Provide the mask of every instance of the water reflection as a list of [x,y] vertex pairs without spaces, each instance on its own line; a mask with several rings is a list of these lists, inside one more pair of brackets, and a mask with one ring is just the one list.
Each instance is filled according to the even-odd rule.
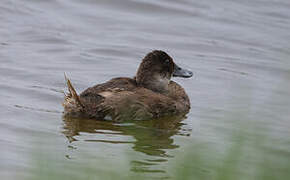
[[[156,168],[153,170],[148,169],[153,165],[159,164],[167,161],[168,159],[174,157],[168,154],[167,150],[179,148],[179,145],[174,144],[173,136],[177,134],[182,135],[189,135],[181,131],[182,121],[185,117],[177,117],[163,118],[156,120],[145,121],[125,123],[116,123],[104,121],[97,121],[93,119],[81,119],[75,118],[65,117],[63,118],[64,124],[64,129],[63,133],[71,143],[75,141],[78,141],[78,137],[82,137],[82,133],[88,133],[96,135],[94,139],[87,139],[85,137],[84,141],[95,142],[101,142],[106,143],[117,144],[126,143],[133,144],[132,149],[137,152],[140,152],[149,156],[145,159],[140,161],[140,159],[132,159],[131,163],[132,167],[131,170],[137,172],[151,172],[163,173],[163,170],[156,170]],[[134,140],[128,142],[128,136],[133,137]],[[104,140],[104,135],[110,139],[108,140]]]

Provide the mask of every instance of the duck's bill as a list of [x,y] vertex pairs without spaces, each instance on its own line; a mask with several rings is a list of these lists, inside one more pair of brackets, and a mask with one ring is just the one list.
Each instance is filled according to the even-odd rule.
[[181,68],[175,64],[174,72],[173,73],[173,77],[178,77],[189,78],[193,76],[193,73],[191,71]]

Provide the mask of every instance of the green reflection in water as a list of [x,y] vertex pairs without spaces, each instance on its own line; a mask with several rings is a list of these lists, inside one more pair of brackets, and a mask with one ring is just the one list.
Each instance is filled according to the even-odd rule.
[[[77,139],[82,135],[81,133],[130,136],[136,140],[128,141],[101,140],[87,141],[88,142],[97,142],[113,144],[131,144],[134,151],[146,155],[146,157],[157,157],[157,159],[144,159],[144,161],[137,160],[132,156],[127,156],[126,153],[122,154],[130,162],[128,167],[106,167],[108,171],[98,170],[96,167],[102,166],[102,162],[90,162],[83,164],[78,164],[73,158],[67,167],[59,164],[55,157],[51,154],[45,157],[34,154],[32,159],[35,163],[32,175],[29,179],[36,179],[40,180],[49,179],[132,179],[180,179],[185,180],[204,179],[225,180],[240,179],[267,180],[278,179],[285,180],[290,178],[290,164],[288,151],[279,150],[275,149],[276,143],[271,141],[271,137],[252,132],[258,131],[253,127],[246,124],[238,124],[234,122],[236,130],[229,133],[227,138],[230,138],[229,144],[224,145],[225,149],[222,153],[217,151],[213,144],[205,144],[201,142],[201,145],[190,146],[184,152],[182,158],[176,158],[168,154],[167,150],[181,148],[173,142],[172,136],[180,133],[181,122],[182,118],[172,118],[172,123],[168,123],[168,120],[139,122],[120,124],[114,124],[110,122],[98,121],[86,119],[64,119],[64,129],[63,134],[68,138],[71,143],[81,141]],[[158,164],[167,162],[169,157],[175,163],[167,164],[168,168],[166,170],[155,168]],[[153,174],[163,174],[156,178]],[[74,149],[74,145],[69,145],[68,148]],[[129,168],[133,173],[127,174]],[[263,131],[268,131],[264,128]]]

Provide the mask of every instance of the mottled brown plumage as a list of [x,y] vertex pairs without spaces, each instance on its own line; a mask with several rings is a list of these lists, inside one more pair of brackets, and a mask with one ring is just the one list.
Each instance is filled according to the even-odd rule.
[[92,118],[118,121],[131,120],[141,120],[174,115],[180,115],[188,113],[190,106],[189,98],[182,87],[175,82],[169,79],[176,74],[176,76],[189,77],[193,76],[191,72],[180,68],[174,63],[171,57],[164,52],[155,50],[146,55],[139,67],[135,78],[115,78],[105,83],[96,85],[85,90],[80,95],[76,97],[76,93],[69,80],[67,80],[69,91],[70,93],[67,95],[63,104],[64,108],[64,114],[67,116],[84,116]]

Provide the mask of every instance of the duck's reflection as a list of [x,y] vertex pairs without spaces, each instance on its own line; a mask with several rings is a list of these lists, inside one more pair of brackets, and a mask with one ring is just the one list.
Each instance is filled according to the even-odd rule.
[[[77,141],[76,137],[80,135],[80,133],[90,133],[99,134],[102,139],[86,140],[85,141],[112,143],[120,144],[121,143],[132,143],[135,151],[143,153],[150,156],[159,157],[156,159],[152,159],[148,158],[146,161],[134,160],[130,163],[135,167],[131,167],[133,171],[152,172],[147,168],[143,168],[157,163],[160,163],[167,160],[170,156],[166,151],[170,149],[175,149],[179,147],[178,145],[174,144],[173,135],[180,133],[180,129],[182,124],[181,122],[185,117],[176,117],[164,118],[156,120],[135,122],[127,123],[116,123],[105,121],[98,121],[91,119],[80,119],[74,118],[64,117],[64,129],[63,134],[67,137],[70,142]],[[119,136],[131,136],[136,140],[128,141],[123,141]],[[108,135],[110,140],[104,140],[104,135]],[[113,135],[118,137],[114,138],[118,140],[111,140]],[[141,166],[144,167],[140,169]]]

